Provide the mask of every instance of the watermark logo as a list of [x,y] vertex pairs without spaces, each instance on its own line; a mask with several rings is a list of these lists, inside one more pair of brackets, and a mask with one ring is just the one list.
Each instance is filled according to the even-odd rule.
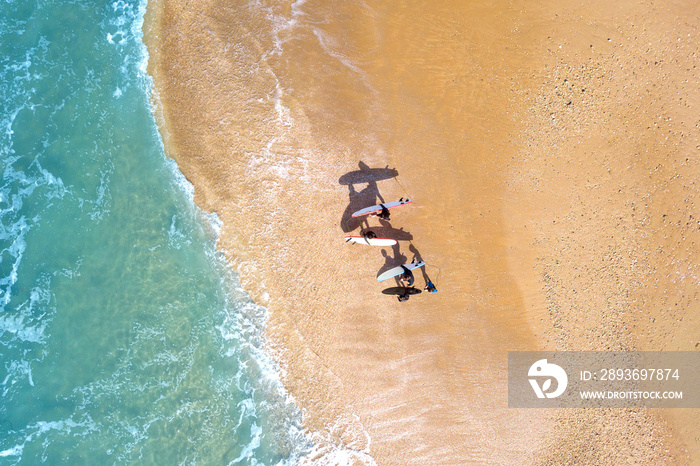
[[508,351],[508,407],[516,408],[700,408],[700,351],[623,352],[619,351]]
[[[555,364],[547,362],[547,359],[542,359],[535,362],[529,369],[527,376],[540,378],[547,377],[543,382],[542,386],[539,385],[538,380],[532,378],[528,379],[537,397],[541,399],[546,398],[555,398],[564,393],[568,383],[568,378],[566,372],[559,366]],[[552,384],[552,379],[555,379],[557,384],[556,390],[549,392]]]

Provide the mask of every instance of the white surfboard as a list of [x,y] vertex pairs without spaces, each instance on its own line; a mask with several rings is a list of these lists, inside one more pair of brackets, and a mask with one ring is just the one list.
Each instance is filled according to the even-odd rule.
[[411,270],[425,266],[425,261],[412,262],[414,263],[405,264],[402,268],[402,266],[395,267],[383,273],[377,277],[377,281],[383,281],[396,276],[403,274],[404,272],[403,267],[406,267],[407,269]]
[[393,239],[383,238],[366,238],[363,236],[346,236],[345,238],[346,242],[369,245],[372,246],[391,246],[397,244],[397,241]]
[[413,202],[409,199],[403,199],[398,201],[381,204],[369,207],[359,210],[352,214],[352,217],[358,217],[370,214],[375,213],[381,212],[383,206],[389,209],[402,206]]

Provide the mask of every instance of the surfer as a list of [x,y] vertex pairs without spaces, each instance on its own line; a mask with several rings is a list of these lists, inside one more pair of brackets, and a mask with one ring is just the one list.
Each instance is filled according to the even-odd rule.
[[413,274],[411,270],[404,266],[401,266],[404,272],[400,277],[400,280],[403,280],[407,281],[408,285],[406,286],[410,287],[412,286],[414,282],[414,278]]
[[418,288],[407,286],[403,286],[405,287],[400,287],[398,288],[399,290],[397,298],[398,298],[399,302],[404,302],[408,300],[411,294],[412,295],[413,295],[421,293],[421,290],[417,289]]
[[366,240],[368,240],[373,239],[377,237],[375,233],[373,231],[367,230],[363,235]]
[[435,293],[438,291],[436,287],[431,280],[428,280],[427,284],[426,285],[425,290],[430,293]]
[[390,213],[388,209],[385,205],[382,204],[381,207],[382,208],[381,212],[377,214],[378,217],[385,220],[390,220]]

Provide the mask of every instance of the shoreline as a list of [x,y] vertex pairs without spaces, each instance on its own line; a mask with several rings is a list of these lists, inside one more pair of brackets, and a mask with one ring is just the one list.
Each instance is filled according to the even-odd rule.
[[[285,370],[283,381],[304,412],[304,425],[324,446],[343,445],[363,458],[370,453],[380,464],[458,461],[536,463],[537,452],[553,445],[572,456],[593,441],[603,462],[636,457],[683,462],[699,456],[698,448],[687,443],[695,434],[688,414],[664,413],[684,440],[655,414],[570,412],[543,413],[521,412],[505,408],[505,350],[606,349],[605,336],[622,348],[654,349],[643,337],[680,334],[672,315],[658,315],[666,329],[648,325],[630,310],[637,303],[656,308],[660,296],[643,294],[644,275],[589,263],[609,245],[617,264],[633,260],[622,253],[630,243],[609,240],[617,227],[612,214],[623,212],[631,232],[642,230],[625,203],[609,206],[610,195],[591,195],[590,185],[609,183],[599,166],[623,170],[621,158],[630,148],[608,149],[602,137],[593,143],[612,156],[602,161],[582,144],[581,132],[567,133],[551,120],[609,132],[594,125],[595,118],[617,109],[612,94],[621,86],[614,65],[640,62],[635,43],[613,50],[606,42],[625,40],[613,27],[642,12],[618,10],[611,20],[603,9],[590,11],[597,21],[550,19],[545,26],[575,44],[557,56],[557,43],[527,20],[538,12],[505,7],[482,11],[455,11],[450,2],[438,3],[420,17],[407,10],[411,31],[390,11],[356,11],[339,4],[333,12],[284,10],[274,13],[284,20],[274,35],[250,37],[253,30],[270,26],[244,5],[222,9],[213,1],[200,5],[204,14],[183,10],[167,0],[150,1],[144,27],[159,124],[166,151],[195,188],[195,201],[205,212],[216,212],[224,223],[219,245],[253,299],[270,309],[267,337],[273,355]],[[359,160],[372,167],[397,167],[398,179],[377,182],[377,190],[388,200],[409,195],[415,204],[392,213],[392,226],[413,237],[391,252],[394,261],[418,253],[434,268],[425,268],[430,278],[438,277],[438,295],[418,295],[402,305],[381,294],[382,286],[371,279],[388,262],[377,249],[342,244],[342,214],[357,195],[336,180],[356,168]],[[563,79],[589,91],[590,103],[572,118],[558,84]],[[590,66],[591,47],[578,43],[573,26],[606,31],[596,63]],[[609,427],[642,446],[621,445],[618,439],[580,437],[578,426]],[[591,211],[591,205],[603,221],[594,231],[567,213]],[[314,14],[327,18],[312,34],[296,26]],[[563,186],[583,200],[573,206],[558,194]],[[581,301],[578,290],[590,289],[603,300]],[[671,168],[692,181],[692,166]],[[636,239],[631,243],[640,254],[653,247]],[[613,300],[620,289],[643,297]],[[571,227],[588,233],[581,241],[567,233]],[[646,234],[664,243],[662,226]],[[641,123],[624,114],[633,123],[614,129],[627,132]],[[647,212],[653,215],[666,206],[663,199]],[[611,306],[625,311],[611,318],[605,312]],[[645,175],[641,170],[630,178],[639,184]],[[565,155],[561,147],[574,147],[575,156]],[[258,65],[251,68],[236,68],[247,60]],[[546,458],[543,463],[567,460],[563,456]],[[638,34],[654,34],[653,24],[648,26]],[[381,43],[378,60],[368,58]],[[596,76],[607,71],[613,84]],[[689,338],[699,321],[690,319]],[[632,53],[621,63],[614,54]],[[344,37],[344,48],[330,39]],[[324,72],[331,80],[313,79]],[[327,19],[343,15],[345,23]],[[673,347],[688,349],[687,341]],[[562,428],[552,441],[546,437]]]

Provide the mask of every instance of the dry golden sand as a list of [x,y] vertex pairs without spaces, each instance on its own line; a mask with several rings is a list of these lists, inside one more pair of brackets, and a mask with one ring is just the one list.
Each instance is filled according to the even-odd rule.
[[[195,202],[225,221],[219,243],[253,297],[271,311],[267,333],[271,350],[284,367],[284,382],[305,412],[305,424],[320,446],[312,459],[331,462],[334,447],[356,452],[358,462],[369,454],[380,464],[665,464],[700,462],[697,410],[516,410],[507,408],[506,351],[544,349],[697,350],[700,321],[697,268],[699,229],[696,201],[699,177],[697,60],[698,6],[686,1],[660,7],[644,2],[573,2],[472,5],[456,1],[435,1],[418,5],[308,1],[299,7],[211,0],[194,3],[159,0],[150,2],[146,33],[159,122],[168,152],[195,187]],[[346,213],[375,200],[377,192],[387,201],[410,195],[416,204],[393,212],[390,233],[407,239],[385,259],[380,249],[343,244]],[[379,270],[417,253],[430,264],[425,270],[441,292],[419,295],[402,304],[380,292],[387,286],[373,280]],[[350,187],[337,183],[342,174],[358,169],[359,161],[371,167],[396,167],[398,178]]]

